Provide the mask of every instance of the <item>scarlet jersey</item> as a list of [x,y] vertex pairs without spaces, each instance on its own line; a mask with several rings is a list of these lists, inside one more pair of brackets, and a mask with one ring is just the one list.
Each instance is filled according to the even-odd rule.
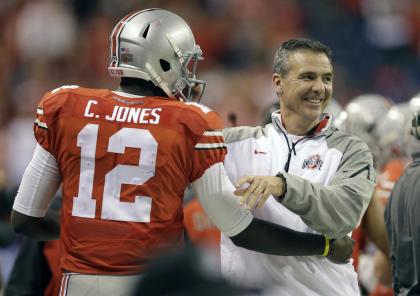
[[363,230],[363,226],[359,225],[357,228],[352,231],[352,238],[355,242],[355,243],[352,254],[353,261],[353,265],[356,272],[358,272],[358,262],[361,251],[364,247],[366,242],[366,238],[364,233]]
[[90,274],[131,274],[142,272],[150,260],[166,249],[183,246],[183,217],[182,200],[185,186],[201,177],[207,168],[224,160],[226,149],[221,131],[222,121],[217,114],[204,106],[193,103],[185,103],[163,97],[134,97],[130,95],[103,89],[88,89],[75,86],[65,86],[46,94],[39,104],[34,129],[36,141],[56,158],[63,181],[63,204],[61,218],[61,267],[66,271]]
[[51,277],[50,281],[44,291],[44,296],[54,296],[59,295],[60,283],[62,276],[60,265],[60,258],[61,254],[60,249],[60,245],[58,240],[54,240],[48,241],[43,245],[43,253],[45,257],[51,272]]
[[396,182],[400,177],[404,171],[407,164],[407,159],[397,158],[399,159],[393,159],[386,164],[383,169],[381,173],[377,178],[377,185],[374,193],[376,197],[380,200],[382,205],[385,207],[394,186]]

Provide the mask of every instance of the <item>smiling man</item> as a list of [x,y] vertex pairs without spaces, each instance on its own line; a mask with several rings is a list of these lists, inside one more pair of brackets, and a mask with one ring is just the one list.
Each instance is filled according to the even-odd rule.
[[[283,43],[276,53],[274,60],[273,87],[279,98],[281,109],[272,113],[272,122],[264,127],[237,127],[224,130],[224,137],[229,150],[224,163],[229,178],[238,186],[235,194],[239,196],[243,204],[252,210],[255,216],[296,230],[312,233],[323,233],[334,238],[340,238],[350,233],[359,223],[369,203],[374,187],[374,175],[371,153],[366,144],[359,139],[335,128],[332,123],[333,119],[330,115],[323,113],[331,98],[333,90],[333,69],[330,49],[318,41],[306,39],[294,39]],[[258,254],[235,246],[225,237],[221,237],[222,272],[234,282],[266,287],[275,295],[359,295],[357,276],[351,263],[338,265],[319,257],[287,257]]]

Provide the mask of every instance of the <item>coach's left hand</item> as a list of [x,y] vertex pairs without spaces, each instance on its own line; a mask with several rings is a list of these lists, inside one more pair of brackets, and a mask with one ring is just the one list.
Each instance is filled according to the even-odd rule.
[[[237,189],[234,192],[235,195],[240,197],[240,202],[245,205],[249,208],[247,209],[260,208],[264,205],[268,198],[272,195],[277,197],[283,195],[285,189],[285,185],[282,179],[275,176],[245,176],[240,178],[235,185]],[[244,185],[248,183],[248,186]]]

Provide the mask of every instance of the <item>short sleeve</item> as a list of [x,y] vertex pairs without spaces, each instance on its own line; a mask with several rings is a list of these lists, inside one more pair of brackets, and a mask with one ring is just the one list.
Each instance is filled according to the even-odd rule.
[[46,96],[44,96],[39,103],[36,110],[36,116],[33,129],[34,131],[34,135],[37,142],[46,150],[50,152],[51,152],[51,148],[48,130],[47,115],[46,116],[47,111],[45,107],[45,104]]
[[192,172],[190,176],[190,183],[201,177],[208,168],[219,162],[223,163],[227,150],[226,144],[225,144],[222,131],[223,125],[221,118],[216,112],[212,111],[203,115],[201,119],[201,123],[197,124],[195,129],[197,141],[194,141],[193,146],[192,158],[193,158]]
[[63,86],[46,93],[40,101],[37,107],[36,112],[36,116],[33,129],[35,138],[38,143],[47,151],[54,155],[54,146],[53,141],[58,133],[57,126],[58,118],[66,108],[64,106],[73,88],[77,86]]

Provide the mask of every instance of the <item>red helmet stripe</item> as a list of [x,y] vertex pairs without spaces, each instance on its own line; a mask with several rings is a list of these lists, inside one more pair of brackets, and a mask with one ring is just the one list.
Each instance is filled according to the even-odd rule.
[[111,60],[110,67],[114,67],[118,65],[119,55],[118,56],[119,42],[119,38],[122,30],[127,22],[131,19],[143,11],[138,11],[127,15],[115,26],[113,32],[112,30],[111,39]]

